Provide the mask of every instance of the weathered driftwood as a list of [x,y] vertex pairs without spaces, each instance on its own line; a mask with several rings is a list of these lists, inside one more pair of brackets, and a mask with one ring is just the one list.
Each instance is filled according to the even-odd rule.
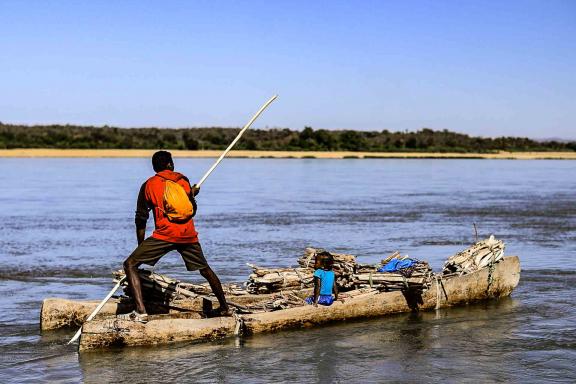
[[[180,298],[195,298],[199,296],[211,295],[212,292],[208,284],[195,284],[183,282],[169,277],[165,275],[155,273],[149,270],[141,269],[138,271],[145,298],[147,294],[161,299],[172,300],[176,300]],[[223,284],[222,287],[227,296],[238,296],[247,294],[247,292],[239,287],[235,284]],[[114,273],[115,281],[118,281],[124,277],[124,271],[120,270]],[[127,296],[131,296],[131,292],[126,281],[123,286]]]
[[[409,286],[414,289],[417,284],[423,288],[431,279],[432,271],[427,262],[420,262],[404,274],[410,277],[424,276],[426,281],[412,279],[407,280],[403,279],[403,275],[399,273],[378,273],[378,269],[395,258],[403,259],[409,256],[402,257],[398,251],[383,260],[381,264],[376,265],[358,264],[354,255],[331,253],[334,258],[334,264],[333,269],[336,276],[336,282],[340,290],[345,291],[367,286],[374,287],[379,286],[384,290],[400,290],[405,289]],[[277,292],[287,289],[301,289],[313,287],[314,282],[313,276],[316,257],[324,249],[306,248],[304,255],[298,259],[299,268],[265,268],[252,264],[248,264],[253,270],[246,284],[247,291],[253,294]]]
[[460,252],[449,258],[445,263],[443,269],[444,274],[458,273],[462,274],[476,271],[500,260],[504,254],[505,244],[500,240],[496,240],[492,234],[488,239],[483,240],[476,243],[470,247]]
[[[333,268],[336,278],[336,283],[340,289],[346,290],[353,288],[352,275],[354,273],[356,265],[356,258],[354,255],[335,253],[330,252],[334,261]],[[298,264],[303,267],[306,268],[314,269],[316,257],[320,252],[325,252],[325,250],[320,248],[306,248],[303,256],[298,259]]]
[[[298,259],[298,264],[305,268],[310,268],[314,269],[316,256],[318,254],[325,251],[325,249],[308,247],[306,248],[303,256]],[[356,259],[355,255],[334,253],[330,252],[333,257],[334,261],[334,269],[336,270],[340,269],[344,270],[356,264]]]
[[355,267],[355,272],[352,276],[351,280],[355,288],[366,288],[364,287],[376,288],[384,291],[401,290],[423,290],[428,289],[432,281],[433,275],[432,269],[428,262],[417,260],[410,267],[394,272],[378,272],[379,269],[395,259],[403,260],[409,257],[407,256],[402,257],[398,251],[386,258],[378,265],[371,266],[369,265],[359,265]]
[[355,281],[364,283],[365,282],[372,281],[375,283],[385,282],[392,283],[403,283],[405,282],[409,284],[421,284],[425,282],[428,276],[424,274],[415,274],[409,277],[405,277],[400,274],[392,273],[366,273],[362,274],[355,274],[354,277]]
[[[100,301],[75,301],[57,298],[48,298],[43,300],[40,315],[40,327],[42,331],[68,327],[79,327],[89,315],[97,306]],[[131,304],[122,305],[117,299],[111,299],[101,310],[95,318],[96,319],[108,316],[131,311],[135,307]]]
[[425,310],[463,304],[491,298],[497,298],[509,295],[519,282],[520,274],[520,265],[518,257],[505,257],[491,268],[485,268],[465,275],[448,277],[438,281],[438,289],[431,289],[424,292],[382,292],[371,290],[366,290],[354,297],[347,299],[344,303],[338,302],[329,307],[317,307],[305,305],[279,311],[242,315],[238,319],[232,318],[153,320],[145,325],[114,319],[94,320],[85,324],[80,342],[80,351],[85,351],[113,346],[121,346],[166,343],[181,341],[198,341],[214,339],[233,335],[237,326],[241,324],[245,333],[250,334],[276,331],[289,328],[313,326],[329,322],[373,317],[416,310]]
[[205,340],[212,340],[225,337],[233,334],[236,326],[236,320],[232,317],[217,317],[208,319],[175,319],[153,320],[143,324],[115,319],[107,319],[96,322],[92,321],[85,324],[80,342],[79,350],[84,351],[107,347],[131,345],[148,345],[170,343],[188,340],[200,341]]
[[[277,292],[287,289],[301,289],[313,287],[313,277],[316,255],[325,250],[314,248],[306,248],[303,256],[298,259],[299,268],[268,268],[262,267],[252,264],[248,264],[253,271],[246,283],[246,288],[248,292],[253,294]],[[334,263],[333,267],[336,277],[336,282],[340,289],[349,289],[353,287],[352,278],[356,264],[356,260],[355,256],[345,254],[331,253],[334,258]]]
[[[84,322],[90,313],[95,309],[99,302],[97,301],[80,301],[57,298],[48,298],[43,300],[40,315],[40,327],[42,331],[50,330],[69,327],[80,327]],[[159,302],[145,301],[146,308],[149,314],[165,314],[176,315],[180,313],[193,312],[200,313],[202,310],[202,298],[191,300],[179,300],[169,305],[164,303]],[[113,298],[107,302],[94,319],[101,319],[132,311],[135,307],[133,301],[128,298]]]
[[276,292],[286,289],[302,289],[313,286],[313,270],[308,268],[280,268],[276,269],[262,268],[252,264],[248,264],[253,270],[246,284],[246,288],[249,293],[256,294]]

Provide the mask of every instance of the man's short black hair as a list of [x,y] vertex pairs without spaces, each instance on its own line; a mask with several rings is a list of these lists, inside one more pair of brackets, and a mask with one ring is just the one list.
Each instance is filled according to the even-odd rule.
[[172,157],[170,152],[161,150],[163,151],[157,151],[152,157],[152,162],[153,168],[155,172],[160,172],[164,170],[168,169],[168,165],[173,163]]

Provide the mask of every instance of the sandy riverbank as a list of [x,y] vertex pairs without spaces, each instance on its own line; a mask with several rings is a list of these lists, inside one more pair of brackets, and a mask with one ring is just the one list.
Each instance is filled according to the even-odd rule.
[[[497,159],[563,159],[576,160],[576,152],[506,152],[502,151],[498,153],[446,153],[424,152],[335,152],[307,151],[231,151],[228,157],[253,158],[308,158],[331,159],[356,158],[470,158]],[[107,149],[8,149],[0,151],[0,157],[11,158],[120,158],[150,157],[156,150]],[[211,158],[220,156],[221,151],[207,150],[192,151],[181,150],[171,150],[172,156],[188,158]]]

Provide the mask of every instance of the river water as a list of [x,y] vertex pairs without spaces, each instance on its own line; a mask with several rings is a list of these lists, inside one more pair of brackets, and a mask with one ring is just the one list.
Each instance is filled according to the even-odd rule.
[[[180,344],[78,354],[75,347],[64,345],[74,330],[40,333],[38,321],[42,298],[55,296],[74,299],[100,299],[111,289],[111,274],[135,246],[133,215],[139,185],[153,173],[148,159],[0,159],[0,382],[175,382],[442,382],[576,382],[576,300],[576,161],[562,161],[366,159],[329,160],[307,159],[227,159],[208,180],[200,193],[197,226],[208,261],[224,282],[245,280],[249,272],[246,262],[267,266],[291,266],[307,245],[358,255],[359,262],[376,262],[393,251],[428,260],[439,271],[445,258],[473,243],[475,222],[481,237],[493,234],[507,243],[506,253],[520,255],[523,270],[520,284],[510,298],[434,312],[398,315],[384,318],[201,344]],[[169,254],[157,266],[156,271],[191,281],[202,281],[198,273],[187,273],[178,254]],[[176,168],[196,181],[209,166],[212,159],[176,159]]]

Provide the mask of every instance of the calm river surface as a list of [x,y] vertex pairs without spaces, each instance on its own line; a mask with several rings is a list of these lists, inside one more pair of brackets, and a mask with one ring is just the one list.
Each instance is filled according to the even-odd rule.
[[[224,281],[243,281],[249,273],[247,262],[268,266],[292,265],[307,245],[356,254],[361,262],[375,262],[395,250],[429,261],[437,271],[445,258],[473,242],[473,222],[477,223],[481,237],[493,234],[507,242],[506,253],[520,255],[523,270],[520,285],[510,298],[471,306],[257,336],[197,345],[183,344],[150,348],[132,348],[79,355],[74,346],[64,345],[74,331],[40,333],[38,321],[42,298],[55,296],[76,299],[101,299],[111,288],[111,274],[135,246],[133,215],[139,185],[153,173],[148,159],[0,159],[0,382],[133,382],[360,382],[576,382],[576,161],[446,160],[383,159],[365,160],[227,159],[207,181],[199,197],[197,225],[208,261]],[[198,273],[187,273],[178,254],[169,254],[158,264],[157,271],[192,281],[202,281]],[[211,163],[211,159],[176,159],[176,168],[196,181]]]

